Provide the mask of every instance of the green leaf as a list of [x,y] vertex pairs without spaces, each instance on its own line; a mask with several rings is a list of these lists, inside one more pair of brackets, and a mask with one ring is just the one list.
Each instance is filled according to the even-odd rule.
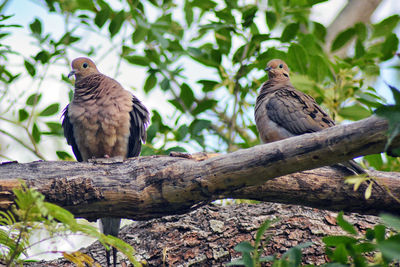
[[249,5],[245,7],[242,13],[242,24],[244,28],[246,28],[252,25],[257,11],[258,11],[258,7],[255,5]]
[[325,236],[327,237],[323,237],[322,241],[328,246],[337,246],[340,244],[354,244],[358,241],[355,238],[346,236]]
[[37,18],[35,18],[35,19],[29,26],[33,34],[41,35],[42,31],[42,26],[41,21]]
[[172,152],[182,152],[184,153],[188,151],[184,148],[179,146],[175,146],[173,147],[172,147],[164,151],[164,154],[168,155]]
[[234,248],[235,251],[243,253],[250,253],[254,251],[256,249],[247,241],[243,241],[245,242],[242,242],[236,245]]
[[163,91],[168,91],[166,90],[170,89],[170,82],[168,78],[164,78],[161,83],[160,86]]
[[142,66],[149,66],[150,62],[150,60],[146,57],[137,55],[134,55],[130,56],[126,56],[124,57],[129,63]]
[[380,217],[385,225],[388,227],[396,229],[398,231],[400,231],[400,217],[395,216],[388,214],[381,214]]
[[331,49],[332,52],[337,50],[341,48],[342,47],[353,38],[356,33],[355,29],[353,28],[349,28],[339,33],[334,40],[332,44]]
[[185,18],[188,28],[192,24],[193,20],[193,10],[191,4],[192,3],[188,0],[185,0],[184,9]]
[[303,74],[307,73],[307,69],[308,59],[306,51],[303,46],[300,45],[295,43],[292,43],[288,51],[288,59],[290,64],[289,64],[294,70],[298,71]]
[[299,23],[290,23],[292,24],[288,24],[283,31],[280,39],[281,39],[282,42],[287,42],[292,41],[295,37],[298,31],[300,26]]
[[319,23],[315,22],[313,22],[314,29],[313,31],[313,35],[319,39],[321,41],[325,41],[326,31],[326,30],[325,26]]
[[195,109],[192,111],[192,115],[197,115],[209,109],[210,109],[215,106],[218,102],[217,100],[211,99],[207,99],[199,101]]
[[144,40],[147,35],[149,31],[148,29],[144,27],[138,26],[135,31],[132,35],[132,42],[135,44],[137,44]]
[[189,131],[189,129],[187,125],[186,124],[182,124],[184,125],[181,125],[175,133],[175,137],[177,141],[180,141],[184,139],[187,135]]
[[144,91],[145,93],[149,93],[151,90],[152,89],[153,89],[157,82],[157,78],[155,73],[154,72],[150,74],[147,78],[144,85]]
[[51,57],[50,53],[48,51],[44,50],[41,51],[37,54],[36,55],[34,58],[36,61],[40,61],[43,65],[44,64],[48,63]]
[[375,239],[376,239],[378,243],[384,240],[385,240],[386,231],[386,227],[383,225],[378,225],[374,226]]
[[32,132],[32,136],[35,142],[35,143],[39,143],[41,139],[41,133],[36,123],[33,124]]
[[275,27],[277,20],[277,18],[275,12],[269,11],[267,11],[266,14],[266,22],[268,27],[270,31]]
[[26,104],[30,106],[33,106],[39,103],[42,96],[41,94],[33,94],[31,95],[30,95],[26,101]]
[[372,155],[368,155],[363,157],[363,160],[366,160],[369,164],[371,166],[375,168],[376,169],[381,169],[384,163],[382,158],[381,154],[374,154]]
[[391,16],[374,25],[373,26],[373,32],[372,37],[374,38],[384,36],[393,32],[394,28],[396,27],[400,20],[400,15],[396,14],[396,15]]
[[57,122],[46,122],[46,124],[50,130],[52,134],[61,134],[59,135],[63,134],[63,131],[61,123]]
[[220,84],[216,81],[208,80],[200,80],[196,82],[199,83],[203,85],[202,91],[204,92],[208,92],[213,91],[216,86],[216,85]]
[[99,28],[102,28],[108,19],[110,18],[111,14],[111,9],[108,7],[104,7],[106,8],[103,8],[97,13],[95,17],[94,22]]
[[77,4],[78,4],[78,8],[83,10],[87,10],[91,11],[96,10],[95,6],[93,1],[81,0],[76,0]]
[[[363,253],[372,252],[376,250],[376,245],[368,242],[364,242],[353,246],[354,250],[360,253]],[[368,230],[370,230],[369,228]]]
[[342,210],[338,215],[336,221],[337,219],[337,224],[345,231],[353,235],[357,235],[357,232],[353,225],[344,219]]
[[193,0],[191,4],[194,7],[198,7],[206,11],[210,11],[208,10],[215,8],[217,5],[214,1],[210,0]]
[[341,264],[346,264],[348,256],[349,256],[344,244],[339,244],[334,251],[333,256],[332,254],[332,259],[336,262],[343,263]]
[[360,58],[365,55],[365,49],[363,43],[360,39],[358,39],[356,40],[355,49],[355,58]]
[[258,229],[256,234],[255,243],[258,248],[258,244],[260,244],[262,236],[263,236],[265,232],[270,226],[274,221],[269,220],[265,220]]
[[180,96],[180,97],[184,103],[187,108],[190,108],[195,100],[194,94],[191,88],[185,83],[183,83],[180,88],[181,89]]
[[50,116],[56,114],[59,110],[59,103],[56,103],[52,104],[45,108],[44,110],[40,112],[39,116]]
[[33,64],[26,60],[24,60],[24,64],[26,69],[31,77],[34,77],[36,73],[36,70]]
[[124,10],[121,10],[121,11],[117,13],[113,19],[112,19],[110,24],[109,27],[110,36],[112,37],[116,35],[119,31],[120,30],[123,23],[125,19],[125,14]]
[[190,131],[192,135],[196,135],[200,134],[200,133],[203,129],[207,129],[211,125],[211,121],[202,119],[195,119],[191,124],[189,127]]
[[19,121],[21,122],[25,120],[29,117],[29,113],[24,109],[19,109],[18,113],[19,115]]
[[387,60],[395,56],[399,44],[399,40],[396,34],[392,33],[387,36],[383,44],[382,43],[381,51],[383,55],[381,56],[381,60]]
[[74,158],[68,153],[64,151],[56,151],[56,153],[57,157],[61,160],[73,160]]
[[356,105],[345,107],[340,109],[338,114],[345,119],[354,120],[360,120],[368,117],[371,115],[371,111],[370,111],[362,106],[357,104],[354,104]]
[[385,240],[379,243],[378,242],[378,247],[381,252],[383,255],[385,257],[391,260],[400,260],[400,243],[398,242],[393,241],[389,240]]
[[319,55],[310,55],[309,60],[310,58],[310,62],[308,70],[308,74],[311,78],[317,82],[322,82],[327,76],[328,78],[329,71],[329,67],[323,57]]

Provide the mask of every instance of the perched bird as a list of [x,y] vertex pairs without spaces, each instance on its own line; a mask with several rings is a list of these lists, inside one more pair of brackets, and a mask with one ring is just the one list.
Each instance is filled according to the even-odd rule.
[[[72,102],[64,108],[62,126],[64,130],[64,135],[71,146],[77,161],[88,161],[88,159],[99,158],[120,157],[125,158],[137,156],[140,154],[142,144],[146,138],[146,128],[149,122],[149,113],[145,106],[133,95],[127,91],[115,80],[99,72],[93,61],[88,58],[80,57],[72,61],[72,70],[67,77],[75,75],[75,88]],[[109,235],[118,236],[120,224],[120,218],[100,218],[100,226],[104,234]],[[110,251],[106,251],[107,263],[108,267],[110,264]],[[116,266],[116,248],[113,249],[114,266]]]
[[[273,142],[297,135],[319,131],[331,127],[335,125],[334,121],[328,116],[312,97],[300,91],[296,90],[290,81],[289,74],[289,69],[286,63],[279,59],[274,59],[269,61],[265,70],[268,71],[269,80],[262,85],[261,89],[256,101],[255,112],[255,118],[256,124],[261,140],[265,143]],[[359,174],[365,173],[365,170],[353,160],[340,164],[354,173]]]

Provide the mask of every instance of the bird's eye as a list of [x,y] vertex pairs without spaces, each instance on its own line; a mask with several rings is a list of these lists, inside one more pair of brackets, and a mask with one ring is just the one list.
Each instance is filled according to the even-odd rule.
[[84,62],[86,63],[83,63],[82,67],[85,68],[89,67],[88,66],[88,63]]
[[283,68],[283,64],[281,64],[280,63],[279,68]]

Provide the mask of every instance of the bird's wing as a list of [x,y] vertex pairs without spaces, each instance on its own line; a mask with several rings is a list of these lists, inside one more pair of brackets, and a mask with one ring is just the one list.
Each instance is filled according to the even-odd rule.
[[132,96],[132,105],[133,107],[130,113],[130,133],[128,147],[128,152],[127,157],[134,157],[140,154],[142,142],[145,143],[147,135],[146,134],[146,128],[149,122],[149,113],[146,107],[134,96]]
[[80,152],[76,143],[76,142],[73,131],[73,126],[70,121],[68,114],[68,109],[69,105],[67,105],[64,110],[62,115],[63,119],[62,123],[62,127],[64,130],[64,135],[67,140],[67,143],[72,146],[72,149],[77,161],[82,162],[83,160]]
[[312,97],[305,94],[290,87],[285,87],[275,92],[268,101],[266,107],[269,118],[280,126],[284,128],[295,135],[297,135],[319,131],[326,128],[334,126],[334,122],[322,109],[315,101]]

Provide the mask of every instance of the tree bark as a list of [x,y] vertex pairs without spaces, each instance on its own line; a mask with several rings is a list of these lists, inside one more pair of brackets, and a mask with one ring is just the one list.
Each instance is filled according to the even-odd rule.
[[[316,176],[310,176],[310,172],[271,180],[273,178],[299,171],[345,161],[357,156],[383,152],[387,139],[388,122],[375,116],[355,123],[333,127],[320,132],[295,137],[280,141],[209,158],[200,161],[190,158],[161,156],[139,157],[122,162],[110,160],[103,163],[99,160],[91,163],[63,162],[35,162],[23,164],[11,163],[0,166],[0,209],[7,209],[13,202],[12,189],[19,186],[19,179],[25,181],[28,186],[36,188],[45,195],[46,199],[68,209],[77,216],[93,220],[105,215],[140,220],[144,220],[174,214],[181,214],[220,198],[246,198],[294,203],[337,210],[343,209],[368,214],[375,214],[380,211],[399,213],[400,208],[397,202],[377,185],[370,199],[365,200],[362,192],[354,192],[350,186],[343,185],[342,177],[321,179],[322,173],[317,171]],[[388,185],[394,195],[400,196],[399,173],[379,173],[372,173],[377,176],[379,182]],[[392,143],[393,147],[400,147],[400,135]],[[262,184],[262,187],[246,188]],[[266,191],[261,193],[260,188]]]
[[[210,205],[203,207],[184,215],[168,216],[143,222],[136,222],[121,229],[120,237],[136,249],[136,259],[146,263],[146,266],[172,266],[176,267],[189,266],[222,266],[233,259],[239,258],[240,254],[234,250],[235,245],[243,241],[254,241],[255,234],[261,223],[267,220],[279,219],[265,233],[263,256],[274,254],[279,257],[290,248],[304,242],[313,242],[312,246],[302,250],[302,263],[320,265],[326,263],[325,248],[321,238],[327,235],[349,235],[336,225],[336,213],[299,206],[270,203],[263,203],[259,204],[238,204],[224,206]],[[365,234],[366,228],[373,228],[379,221],[379,217],[354,214],[346,214],[345,219],[352,223],[361,234]],[[102,266],[106,266],[104,247],[97,242],[81,251],[91,257]],[[46,266],[69,267],[75,266],[63,258],[48,262],[31,263],[26,265],[32,267]],[[119,263],[127,263],[122,254],[118,254]],[[132,266],[121,264],[120,266]]]

